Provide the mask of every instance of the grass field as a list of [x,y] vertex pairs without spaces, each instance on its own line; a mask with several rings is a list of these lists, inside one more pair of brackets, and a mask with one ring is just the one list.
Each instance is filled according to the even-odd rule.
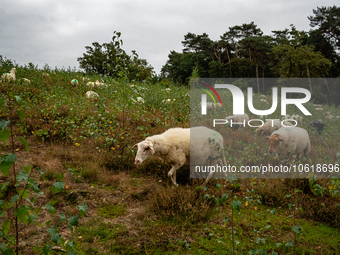
[[[43,247],[50,246],[49,254],[59,254],[76,250],[78,254],[340,254],[339,211],[340,181],[336,179],[245,179],[211,180],[206,187],[198,188],[205,180],[189,178],[189,168],[183,167],[176,176],[180,187],[173,188],[167,173],[170,167],[157,158],[150,159],[138,168],[133,164],[136,150],[131,147],[148,136],[161,133],[171,127],[190,127],[190,103],[189,88],[176,86],[165,80],[154,85],[149,82],[137,83],[100,76],[84,76],[71,70],[39,70],[35,68],[17,67],[17,81],[0,83],[0,120],[12,120],[8,127],[14,134],[5,143],[0,141],[0,156],[13,152],[17,159],[7,176],[1,176],[0,216],[2,243],[14,248],[10,240],[3,237],[18,234],[20,254],[44,254]],[[228,163],[238,165],[279,164],[276,158],[268,153],[268,142],[251,128],[241,129],[218,127],[219,132],[225,134],[224,147]],[[338,107],[323,105],[324,112],[314,110],[312,103],[307,105],[313,117],[305,117],[299,126],[306,128],[311,120],[321,118],[327,122],[324,133],[310,132],[312,149],[307,158],[293,159],[296,164],[335,164],[340,161],[340,120],[325,120],[325,111],[330,111],[334,115],[340,115]],[[19,213],[4,208],[5,203],[14,205],[13,196],[21,194],[14,178],[20,170],[31,167],[30,178],[34,179],[41,194],[27,214],[37,214],[37,219],[21,222],[16,231],[13,218]],[[85,98],[88,90],[94,90],[100,97],[93,99]],[[107,85],[91,88],[86,83],[97,80]],[[73,215],[79,215],[79,223],[69,227],[71,223],[61,219],[74,219]],[[84,204],[88,207],[84,217],[78,207]],[[70,82],[76,78],[80,84],[72,86]],[[22,205],[30,205],[28,200],[22,199]],[[27,144],[22,143],[19,137],[24,137]],[[59,235],[51,232],[52,225]],[[5,224],[12,218],[10,228]],[[25,82],[22,78],[30,79],[30,83]],[[276,111],[272,117],[280,116]],[[139,96],[145,102],[138,102]],[[0,245],[2,252],[6,246]]]

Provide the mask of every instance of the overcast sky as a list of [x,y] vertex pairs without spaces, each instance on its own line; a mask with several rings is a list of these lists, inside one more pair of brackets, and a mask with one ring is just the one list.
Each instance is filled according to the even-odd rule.
[[226,0],[198,0],[192,1],[182,0],[97,0],[2,0],[0,11],[0,55],[9,59],[14,60],[20,65],[25,65],[31,62],[41,68],[46,64],[53,68],[79,67],[77,59],[85,53],[85,46],[90,46],[93,42],[104,43],[110,42],[114,31],[122,32],[123,48],[130,56],[132,50],[136,50],[140,58],[144,58],[153,66],[156,73],[160,73],[161,68],[166,62],[171,49],[181,53],[184,35],[190,32],[197,34],[207,33],[212,40],[217,40],[229,27],[246,23],[254,22],[265,34],[270,34],[274,30],[282,30],[294,24],[298,30],[310,31],[308,16],[313,14],[312,10],[320,6],[333,6],[338,1],[318,0],[239,0],[234,1]]

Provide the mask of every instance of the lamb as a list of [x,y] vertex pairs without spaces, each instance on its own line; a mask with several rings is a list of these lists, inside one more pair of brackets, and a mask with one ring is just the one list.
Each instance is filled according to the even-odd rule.
[[[143,141],[136,144],[132,147],[138,149],[135,159],[135,164],[140,165],[148,158],[155,155],[161,157],[166,162],[171,164],[171,168],[168,175],[175,186],[178,186],[176,179],[176,171],[185,164],[190,164],[190,160],[196,164],[202,166],[207,164],[212,165],[215,163],[226,165],[225,157],[220,155],[223,153],[223,137],[217,132],[206,127],[200,126],[201,127],[185,128],[171,128],[161,134],[148,137]],[[211,176],[210,172],[204,184],[206,184]]]
[[15,76],[16,70],[16,68],[12,68],[9,73],[4,73],[1,77],[1,81],[4,82],[5,82],[7,78],[8,81],[12,81],[10,80],[15,81],[16,79],[16,74]]
[[[284,127],[283,126],[280,120],[274,119],[276,120],[268,120],[265,124],[255,130],[261,135],[269,135],[277,129],[282,128],[280,127]],[[287,126],[292,126],[292,123],[286,121],[283,123]]]
[[[240,129],[242,126],[245,127],[247,122],[249,121],[249,116],[246,114],[242,114],[244,115],[234,115],[226,117],[227,121],[228,119],[231,124],[231,128],[233,124],[238,124]],[[241,123],[242,121],[243,125]]]
[[279,156],[283,157],[288,156],[288,160],[291,155],[297,155],[299,159],[303,152],[306,157],[309,152],[311,148],[311,146],[309,137],[308,133],[305,129],[298,127],[282,127],[278,130],[273,132],[270,136],[266,137],[269,141],[270,144],[268,152],[270,153],[277,152]]
[[99,96],[96,92],[92,91],[87,91],[86,94],[86,98],[92,99],[96,99],[100,97]]
[[308,129],[316,128],[319,134],[322,132],[325,126],[324,122],[320,119],[318,119],[313,121],[309,124]]

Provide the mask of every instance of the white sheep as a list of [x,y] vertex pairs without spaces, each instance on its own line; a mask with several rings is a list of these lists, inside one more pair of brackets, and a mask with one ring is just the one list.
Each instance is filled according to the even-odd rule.
[[[234,125],[239,125],[239,127],[240,129],[243,125],[243,127],[247,127],[246,126],[249,120],[249,116],[246,114],[241,115],[243,114],[239,115],[234,115],[226,117],[226,118],[229,122],[231,127]],[[241,123],[242,121],[242,125]]]
[[99,96],[96,92],[92,91],[87,91],[86,94],[86,98],[92,99],[96,99],[100,97]]
[[258,97],[261,98],[266,99],[267,98],[265,94],[264,96],[263,94]]
[[260,103],[261,102],[268,104],[267,100],[265,99],[260,99]]
[[77,86],[78,84],[78,80],[77,79],[73,79],[72,81],[71,79],[71,85],[73,86]]
[[[148,137],[143,141],[136,144],[132,147],[138,149],[135,159],[135,164],[138,165],[142,164],[146,159],[152,156],[157,156],[162,158],[167,163],[171,163],[171,168],[168,174],[175,186],[178,186],[176,179],[176,171],[185,164],[190,164],[190,161],[198,166],[219,164],[222,166],[227,164],[224,156],[221,156],[223,152],[223,137],[218,132],[206,127],[194,127],[192,128],[171,128],[161,134]],[[207,183],[212,173],[209,173],[204,185]]]
[[323,108],[315,108],[316,111],[323,111]]
[[15,76],[16,70],[16,68],[12,68],[9,73],[4,73],[1,77],[1,81],[4,82],[5,82],[6,78],[8,81],[12,81],[10,80],[15,81],[16,79],[16,74]]
[[310,140],[308,133],[305,129],[298,127],[281,127],[279,130],[275,131],[268,137],[266,137],[269,141],[270,145],[269,146],[269,153],[278,152],[279,157],[283,157],[288,156],[288,160],[291,155],[297,155],[299,159],[302,153],[306,156],[309,152],[311,148]]
[[94,88],[96,86],[100,86],[98,87],[103,86],[108,86],[104,83],[102,83],[97,80],[94,82],[87,82],[87,84],[85,84],[91,88]]
[[302,121],[303,118],[301,118],[303,117],[297,114],[294,114],[290,116],[290,118],[298,121]]
[[32,82],[30,80],[26,78],[22,78],[22,81],[27,84],[30,84]]
[[137,97],[135,101],[132,97],[131,100],[136,103],[140,103],[144,104],[144,99],[141,97]]
[[222,104],[220,103],[216,103],[216,104],[211,102],[207,102],[207,103],[206,107],[207,105],[207,110],[211,110],[212,109],[217,110],[215,109],[220,109],[222,108]]
[[330,120],[334,118],[334,116],[330,114],[332,113],[328,112],[330,111],[326,112],[326,119]]
[[[284,127],[283,126],[280,120],[274,119],[276,120],[269,120],[260,127],[255,130],[261,135],[269,135],[276,130],[282,127]],[[292,126],[292,123],[286,121],[283,123],[287,126]]]
[[314,107],[318,107],[319,108],[323,106],[319,104],[318,104],[313,104]]
[[177,100],[175,99],[165,99],[167,100],[162,100],[162,103],[166,103],[165,104],[174,102],[175,101]]

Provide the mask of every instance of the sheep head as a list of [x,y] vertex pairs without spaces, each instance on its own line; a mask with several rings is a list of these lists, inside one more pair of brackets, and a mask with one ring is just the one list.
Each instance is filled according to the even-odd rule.
[[275,152],[280,142],[283,141],[282,137],[278,134],[274,134],[265,138],[268,139],[269,139],[269,149],[268,151],[271,155],[271,153]]
[[147,141],[145,140],[135,145],[131,148],[138,148],[138,150],[135,159],[135,164],[138,165],[142,164],[146,159],[154,155],[155,153],[154,146],[153,148],[153,144],[151,141]]

